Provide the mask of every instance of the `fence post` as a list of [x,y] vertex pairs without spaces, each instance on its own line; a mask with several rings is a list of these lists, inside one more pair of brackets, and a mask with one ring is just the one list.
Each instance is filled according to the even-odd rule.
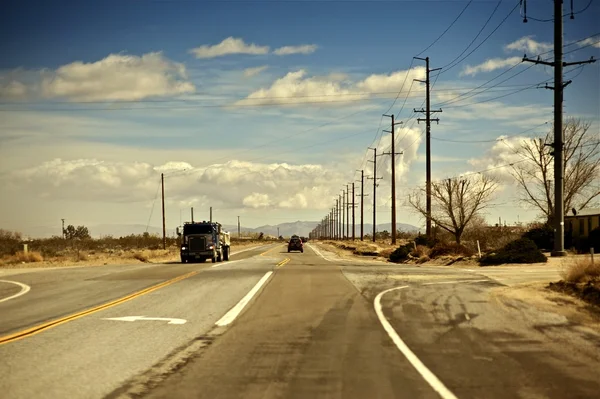
[[23,244],[23,251],[26,255],[28,252],[28,244]]
[[477,240],[477,245],[479,258],[481,258],[481,252],[479,240]]

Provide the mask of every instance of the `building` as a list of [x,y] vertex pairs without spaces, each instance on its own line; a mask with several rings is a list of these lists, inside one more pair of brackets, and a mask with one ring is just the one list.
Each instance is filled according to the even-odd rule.
[[566,214],[564,218],[565,224],[565,247],[579,247],[579,243],[587,239],[591,231],[599,227],[600,227],[600,208],[591,208],[578,211],[573,209]]

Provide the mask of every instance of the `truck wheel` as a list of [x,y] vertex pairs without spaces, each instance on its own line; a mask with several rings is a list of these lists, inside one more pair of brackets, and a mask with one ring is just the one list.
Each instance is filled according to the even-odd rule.
[[223,258],[223,250],[221,249],[218,253],[217,258],[217,262],[222,262]]
[[217,257],[215,253],[213,253],[213,255],[211,259],[212,263],[216,263],[217,259]]
[[181,263],[187,263],[187,259],[185,257],[181,257]]
[[226,247],[225,246],[223,255],[224,261],[229,261],[229,247]]

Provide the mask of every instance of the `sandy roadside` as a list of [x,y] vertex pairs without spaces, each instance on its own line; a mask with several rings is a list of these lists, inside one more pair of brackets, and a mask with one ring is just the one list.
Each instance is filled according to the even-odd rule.
[[[9,264],[0,265],[0,269],[45,268],[70,267],[92,267],[108,265],[121,265],[125,266],[146,263],[179,263],[179,250],[176,246],[165,250],[138,250],[116,251],[112,254],[108,253],[89,251],[81,251],[78,255],[75,253],[64,256],[45,259],[40,262],[33,262]],[[237,243],[232,243],[231,250],[234,253],[238,251],[269,244],[270,242],[263,243],[255,242],[247,242]]]

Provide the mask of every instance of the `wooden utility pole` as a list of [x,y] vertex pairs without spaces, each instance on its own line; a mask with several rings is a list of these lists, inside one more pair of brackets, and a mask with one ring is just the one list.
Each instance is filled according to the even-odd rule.
[[346,210],[345,208],[346,214],[346,238],[348,239],[350,238],[350,234],[349,229],[350,225],[349,208],[350,210],[349,191],[349,184],[347,184],[346,187]]
[[[569,80],[563,83],[563,67],[591,63],[596,61],[592,56],[590,60],[585,61],[571,62],[563,62],[563,0],[554,0],[554,62],[542,61],[539,57],[536,60],[528,59],[525,54],[523,61],[531,62],[537,64],[541,64],[554,67],[554,87],[547,86],[545,87],[554,91],[554,143],[550,145],[553,149],[554,163],[554,249],[551,253],[551,256],[566,256],[566,252],[564,248],[564,144],[563,121],[563,89],[573,81]],[[571,19],[574,19],[574,15],[571,9]],[[524,21],[527,22],[526,15]]]
[[64,226],[65,220],[64,217],[62,220],[61,218],[62,224],[62,236],[64,240],[66,237],[65,230]]
[[355,184],[356,183],[352,182],[352,239],[354,242],[355,238]]
[[391,157],[391,193],[392,199],[391,212],[392,232],[391,243],[396,245],[396,230],[397,232],[396,223],[396,189],[395,166],[395,156],[404,153],[402,152],[397,154],[395,151],[395,125],[404,123],[402,122],[394,123],[395,118],[393,114],[391,115],[382,115],[384,116],[391,117],[391,131],[387,131],[391,134],[391,152],[382,154],[382,155],[389,154]]
[[212,222],[212,207],[210,207],[209,215],[210,221],[211,224]]
[[167,249],[166,248],[166,232],[165,213],[165,209],[164,188],[164,175],[165,174],[161,173],[161,180],[162,200],[162,221],[163,241],[163,250]]
[[426,61],[426,81],[415,79],[415,80],[426,84],[426,109],[418,110],[414,109],[414,113],[423,113],[427,116],[424,119],[420,118],[417,119],[418,122],[425,121],[426,123],[426,233],[427,237],[431,238],[431,221],[432,223],[431,214],[431,148],[430,144],[431,134],[431,120],[436,121],[439,125],[439,118],[431,119],[431,113],[442,112],[441,109],[432,111],[430,107],[430,72],[439,70],[442,68],[438,68],[431,70],[429,68],[429,57],[424,58],[414,57],[413,58]]
[[238,220],[238,238],[241,238],[241,229],[240,220],[240,216],[237,216]]
[[342,188],[342,197],[341,208],[342,218],[341,231],[341,235],[342,239],[346,238],[345,230],[346,218],[346,211],[347,207],[346,204],[346,193]]
[[191,207],[191,222],[194,223],[194,218],[193,207]]
[[374,163],[373,172],[373,178],[367,177],[373,180],[373,226],[372,231],[373,229],[373,234],[372,241],[375,242],[376,240],[376,209],[377,205],[376,200],[376,194],[377,180],[382,179],[377,177],[377,170],[376,166],[377,152],[377,148],[368,148],[374,151],[373,161],[368,161]]
[[364,197],[369,195],[365,194],[364,193],[364,170],[360,170],[361,174],[361,191],[360,195],[361,199],[361,207],[360,216],[361,220],[360,235],[360,240],[363,241],[364,239]]

